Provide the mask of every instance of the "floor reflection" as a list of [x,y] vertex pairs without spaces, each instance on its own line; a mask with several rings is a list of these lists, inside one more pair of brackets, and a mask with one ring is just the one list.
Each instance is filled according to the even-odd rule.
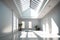
[[23,31],[22,30],[20,38],[26,38],[27,34],[27,32]]
[[27,30],[27,32],[23,31],[19,32],[18,32],[13,35],[13,40],[38,40],[36,35],[31,31],[28,32]]
[[20,31],[16,33],[14,33],[13,38],[13,40],[45,40],[45,38],[49,39],[50,38],[56,39],[60,38],[60,36],[56,36],[56,38],[53,34],[52,37],[50,34],[48,38],[48,35],[44,35],[47,34],[42,32],[43,31]]

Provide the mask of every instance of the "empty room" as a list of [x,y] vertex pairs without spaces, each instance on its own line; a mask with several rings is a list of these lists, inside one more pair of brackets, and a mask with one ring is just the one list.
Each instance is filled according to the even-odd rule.
[[60,0],[0,0],[0,40],[60,40]]

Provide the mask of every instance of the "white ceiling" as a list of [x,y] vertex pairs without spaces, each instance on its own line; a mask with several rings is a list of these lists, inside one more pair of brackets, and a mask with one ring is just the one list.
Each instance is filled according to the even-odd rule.
[[[43,9],[39,12],[39,16],[36,18],[43,18],[47,13],[48,15],[48,12],[52,10],[57,4],[60,0],[49,0],[49,1],[46,6],[42,8]],[[19,0],[15,0],[18,2],[16,2],[13,0],[3,0],[10,8],[11,6],[11,10],[12,8],[16,13],[17,14],[19,15],[20,12],[20,18],[22,15],[21,14],[22,12],[20,2]],[[17,4],[19,5],[16,5]],[[35,14],[34,13],[34,15],[35,15]]]
[[[44,7],[39,11],[39,14],[38,13],[36,15],[38,14],[39,16],[37,18],[43,18],[48,12],[51,11],[57,4],[59,2],[59,0],[47,0],[47,2],[45,3]],[[24,18],[25,17],[25,18],[29,18],[29,16],[27,16],[27,13],[25,13],[26,15],[23,17],[22,18]],[[36,17],[34,16],[35,14],[33,14],[34,17],[33,18],[35,17],[36,18]],[[19,7],[21,12],[21,8]],[[33,13],[36,13],[36,12],[33,12]],[[22,14],[20,14],[22,16]],[[48,1],[50,1],[48,2]],[[20,3],[20,2],[19,2]],[[21,6],[21,5],[20,5]],[[30,14],[29,14],[30,15]],[[26,17],[25,16],[26,16]]]
[[49,0],[48,4],[39,12],[39,14],[38,18],[42,18],[47,14],[57,5],[60,0]]
[[[36,0],[27,0],[29,1],[23,0],[24,1],[20,0],[14,0],[14,2],[20,13],[21,18],[38,18],[38,15],[39,9],[40,11],[47,0],[38,0],[40,1]],[[38,4],[38,5],[37,6],[37,4]],[[29,13],[29,11],[30,11],[30,12]]]

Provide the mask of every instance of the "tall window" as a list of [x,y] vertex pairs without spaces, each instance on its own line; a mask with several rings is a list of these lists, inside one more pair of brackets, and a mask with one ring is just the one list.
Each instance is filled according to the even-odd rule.
[[19,30],[18,29],[18,19],[14,13],[13,15],[13,31]]
[[22,21],[22,28],[25,28],[25,23],[26,22]]
[[29,28],[32,28],[32,23],[33,22],[29,21]]
[[17,31],[18,29],[18,17],[17,19]]
[[46,27],[43,23],[43,29],[44,33],[46,30],[45,26]]
[[16,17],[17,16],[13,15],[13,31],[16,30]]
[[49,33],[49,25],[47,21],[46,24],[46,32]]

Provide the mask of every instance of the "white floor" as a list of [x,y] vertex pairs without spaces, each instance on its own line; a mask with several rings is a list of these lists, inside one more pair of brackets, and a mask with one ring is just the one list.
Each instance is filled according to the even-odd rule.
[[38,40],[38,37],[33,33],[35,32],[30,31],[28,32],[22,31],[14,35],[14,40]]
[[14,35],[14,40],[50,40],[51,37],[53,40],[58,40],[59,37],[60,39],[60,36],[56,35],[48,34],[41,31],[31,31],[25,32],[27,31],[21,31],[21,32]]
[[49,34],[41,31],[22,31],[20,32],[20,31],[13,34],[14,35],[7,36],[3,38],[0,39],[1,40],[59,40],[60,36],[58,35]]

